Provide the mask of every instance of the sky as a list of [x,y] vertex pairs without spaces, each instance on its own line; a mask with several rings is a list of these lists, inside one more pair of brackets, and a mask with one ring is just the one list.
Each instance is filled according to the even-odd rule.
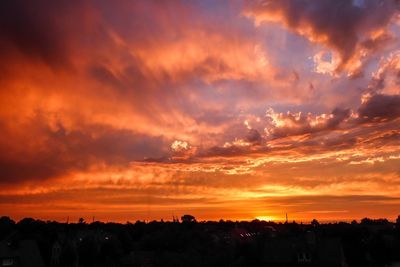
[[79,217],[104,221],[171,220],[173,216],[191,214],[199,220],[284,220],[286,212],[290,220],[309,221],[314,218],[324,221],[352,220],[366,217],[395,219],[400,211],[400,2],[396,0],[238,0],[105,1],[101,0],[61,1],[41,0],[33,1],[1,0],[0,7],[0,213],[16,219],[32,217],[44,220],[77,221]]

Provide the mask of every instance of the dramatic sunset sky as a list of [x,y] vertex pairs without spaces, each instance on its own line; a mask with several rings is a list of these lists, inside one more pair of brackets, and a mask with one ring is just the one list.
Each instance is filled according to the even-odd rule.
[[16,220],[26,217],[59,221],[95,218],[102,221],[171,220],[173,215],[193,214],[198,220],[251,219],[283,220],[287,212],[290,220],[308,221],[314,218],[331,221],[383,217],[393,220],[400,211],[400,0],[242,0],[222,1],[208,0],[172,1],[40,0],[30,1],[0,0],[0,213]]

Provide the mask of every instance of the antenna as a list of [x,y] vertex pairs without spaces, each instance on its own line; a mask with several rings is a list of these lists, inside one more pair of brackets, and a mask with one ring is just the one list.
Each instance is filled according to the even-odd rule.
[[288,223],[288,214],[286,212],[286,223]]
[[69,216],[67,216],[67,219],[66,224],[70,223],[69,222]]

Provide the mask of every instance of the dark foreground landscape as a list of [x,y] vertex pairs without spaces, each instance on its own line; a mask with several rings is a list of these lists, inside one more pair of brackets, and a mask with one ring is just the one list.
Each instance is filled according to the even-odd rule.
[[8,217],[0,217],[0,258],[2,266],[36,267],[45,266],[190,266],[327,266],[399,266],[400,258],[400,215],[394,224],[386,219],[363,219],[359,222],[346,223],[342,222],[323,224],[314,219],[310,224],[268,222],[256,220],[249,222],[218,221],[197,222],[193,216],[186,215],[171,222],[160,221],[128,223],[124,224],[95,222],[87,223],[81,218],[78,223],[63,223],[37,220],[26,218],[16,223]]

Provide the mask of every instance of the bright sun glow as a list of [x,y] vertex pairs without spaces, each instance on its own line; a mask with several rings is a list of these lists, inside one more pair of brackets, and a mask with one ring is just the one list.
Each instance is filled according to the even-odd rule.
[[258,216],[255,218],[261,221],[276,221],[276,218],[272,216]]

